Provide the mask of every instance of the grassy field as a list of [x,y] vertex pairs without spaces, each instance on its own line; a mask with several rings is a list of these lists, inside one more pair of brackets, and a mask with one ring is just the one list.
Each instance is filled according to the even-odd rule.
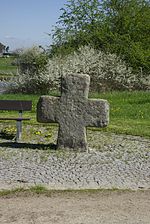
[[104,130],[117,133],[122,133],[134,135],[145,136],[150,137],[150,92],[138,91],[135,92],[117,92],[107,93],[99,95],[100,94],[93,94],[92,97],[97,98],[103,98],[108,100],[110,104],[110,125]]
[[0,57],[0,78],[11,76],[11,75],[16,73],[17,69],[18,68],[14,65],[12,65],[12,63],[15,59],[14,57],[4,58],[5,57]]
[[[128,134],[142,136],[150,138],[150,92],[146,92],[140,91],[138,92],[117,92],[98,94],[91,94],[90,97],[93,98],[97,98],[106,99],[109,101],[110,107],[110,123],[108,127],[106,128],[92,128],[92,130],[97,130],[109,132]],[[25,113],[27,117],[32,117],[32,120],[29,122],[33,125],[40,125],[40,124],[36,122],[36,108],[37,102],[40,96],[36,95],[9,94],[2,94],[1,96],[0,94],[0,99],[17,99],[32,100],[33,104],[33,107],[31,112],[27,112]],[[0,112],[2,117],[12,116],[16,116],[16,112],[8,112],[4,111],[6,112]]]

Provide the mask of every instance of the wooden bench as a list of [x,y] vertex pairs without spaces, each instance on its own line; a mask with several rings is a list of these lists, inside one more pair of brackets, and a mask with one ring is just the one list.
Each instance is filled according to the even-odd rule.
[[0,120],[15,120],[16,122],[17,131],[15,140],[16,140],[17,143],[20,139],[21,141],[22,129],[22,121],[26,121],[32,119],[30,118],[23,118],[23,111],[31,111],[32,107],[32,101],[16,100],[0,100],[0,110],[5,111],[18,111],[18,117],[0,117]]

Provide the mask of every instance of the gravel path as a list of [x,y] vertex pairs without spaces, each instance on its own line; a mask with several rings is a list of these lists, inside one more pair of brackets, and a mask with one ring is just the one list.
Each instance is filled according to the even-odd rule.
[[61,189],[78,189],[82,188],[86,189],[93,188],[103,188],[107,189],[109,188],[132,189],[150,189],[150,140],[140,137],[121,135],[117,135],[109,133],[105,133],[96,131],[88,131],[89,152],[66,152],[62,151],[48,150],[48,145],[37,144],[36,140],[25,144],[23,143],[17,144],[8,142],[1,139],[0,146],[0,189],[9,188],[20,186],[28,186],[38,184],[46,185],[48,188]]

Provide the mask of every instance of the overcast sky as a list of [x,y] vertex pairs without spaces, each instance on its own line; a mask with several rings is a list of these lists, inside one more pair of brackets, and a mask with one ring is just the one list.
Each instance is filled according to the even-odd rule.
[[49,36],[45,33],[51,33],[52,27],[56,22],[61,13],[60,8],[64,7],[64,4],[67,3],[67,0],[0,0],[0,41],[5,45],[9,45],[11,50],[21,47],[29,47],[34,44],[37,45],[49,45],[51,42]]

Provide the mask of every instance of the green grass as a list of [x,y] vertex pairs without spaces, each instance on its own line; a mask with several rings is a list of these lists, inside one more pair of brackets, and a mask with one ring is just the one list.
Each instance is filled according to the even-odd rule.
[[15,57],[3,58],[5,57],[0,57],[0,78],[1,76],[3,77],[12,75],[10,74],[15,74],[17,70],[17,67],[13,65],[12,64],[12,63],[15,59]]
[[[137,92],[117,92],[97,94],[90,94],[90,97],[95,98],[107,99],[110,105],[110,123],[108,127],[106,128],[92,128],[92,130],[97,130],[118,133],[122,134],[120,133],[142,136],[150,138],[150,92],[139,91]],[[36,106],[40,95],[6,94],[2,94],[1,96],[0,94],[0,99],[17,99],[32,100],[33,104],[33,107],[31,112],[25,112],[25,116],[30,117],[32,117],[32,121],[28,122],[34,125],[41,125],[36,122]],[[10,116],[15,116],[15,112],[2,112],[0,111],[1,116],[6,117],[12,115]]]
[[91,94],[90,97],[94,98],[98,98],[107,99],[110,105],[110,123],[108,127],[102,130],[118,133],[122,133],[134,135],[145,136],[150,137],[150,92],[138,91],[134,91],[136,92],[115,92],[99,94]]
[[[60,194],[62,195],[65,194],[88,194],[105,193],[114,193],[112,192],[121,193],[130,192],[134,192],[134,190],[128,189],[124,189],[114,188],[106,189],[102,188],[96,189],[72,189],[58,190],[48,189],[44,186],[40,185],[36,185],[27,189],[23,188],[17,188],[10,190],[0,190],[0,197],[13,197],[26,196],[31,196],[35,195],[35,196],[39,195],[43,195],[47,197],[49,197]],[[142,191],[144,190],[140,190],[138,191]]]
[[10,190],[0,190],[0,197],[11,197],[22,196],[20,195],[24,196],[37,195],[44,195],[48,197],[50,197],[52,192],[45,187],[41,185],[37,185],[33,186],[27,189],[21,187]]

